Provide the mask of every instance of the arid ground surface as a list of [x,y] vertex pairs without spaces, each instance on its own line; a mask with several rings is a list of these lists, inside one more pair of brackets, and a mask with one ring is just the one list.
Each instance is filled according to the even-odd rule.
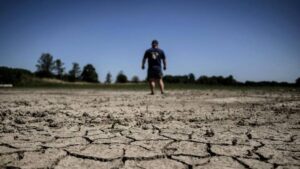
[[40,90],[28,89],[8,90],[0,89],[0,168],[120,168],[179,169],[183,168],[192,169],[251,168],[266,169],[279,168],[300,169],[300,93],[293,91],[278,91],[274,92],[258,90],[241,91],[237,90],[210,90],[170,91],[165,95],[147,95],[147,91],[117,91],[54,89]]

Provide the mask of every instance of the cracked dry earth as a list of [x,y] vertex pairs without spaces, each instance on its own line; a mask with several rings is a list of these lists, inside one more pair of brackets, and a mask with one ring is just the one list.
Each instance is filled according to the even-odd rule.
[[293,91],[279,91],[275,92],[253,91],[206,90],[198,91],[170,91],[165,95],[150,96],[144,91],[118,91],[120,92],[89,90],[35,90],[31,89],[23,90],[0,90],[0,168],[111,168],[138,169],[142,168],[179,169],[193,169],[248,168],[267,169],[300,168],[300,93]]

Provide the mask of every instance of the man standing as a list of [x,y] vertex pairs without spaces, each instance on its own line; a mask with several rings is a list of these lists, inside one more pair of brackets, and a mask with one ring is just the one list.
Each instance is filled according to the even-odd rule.
[[148,62],[148,71],[147,80],[149,81],[149,85],[151,90],[151,94],[154,95],[154,91],[155,83],[158,83],[160,87],[161,94],[164,94],[164,84],[162,78],[163,74],[162,72],[161,59],[163,62],[163,69],[166,70],[166,58],[164,53],[163,50],[159,49],[158,46],[158,42],[157,40],[153,40],[152,43],[152,48],[148,49],[145,53],[142,62],[142,69],[144,69],[146,67],[144,66],[147,58]]

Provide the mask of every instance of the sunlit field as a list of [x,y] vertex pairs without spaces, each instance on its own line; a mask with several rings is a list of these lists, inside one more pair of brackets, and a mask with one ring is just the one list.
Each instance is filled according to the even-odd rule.
[[0,89],[0,113],[1,117],[0,130],[0,166],[6,168],[12,167],[31,168],[171,168],[293,168],[298,168],[300,165],[298,157],[299,150],[300,104],[300,96],[298,91],[292,88],[279,88],[268,90],[261,88],[252,89],[248,88],[236,88],[206,87],[196,90],[192,88],[183,90],[180,86],[170,86],[165,95],[149,95],[146,84],[140,85],[115,85],[107,86],[103,85],[87,89],[77,88],[21,88],[5,90]]

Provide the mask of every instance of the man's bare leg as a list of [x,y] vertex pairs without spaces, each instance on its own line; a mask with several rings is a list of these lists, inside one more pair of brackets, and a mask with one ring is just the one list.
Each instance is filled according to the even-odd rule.
[[155,82],[153,79],[149,79],[149,84],[152,96],[154,94]]
[[160,88],[161,94],[164,94],[164,84],[162,79],[161,77],[158,81]]

